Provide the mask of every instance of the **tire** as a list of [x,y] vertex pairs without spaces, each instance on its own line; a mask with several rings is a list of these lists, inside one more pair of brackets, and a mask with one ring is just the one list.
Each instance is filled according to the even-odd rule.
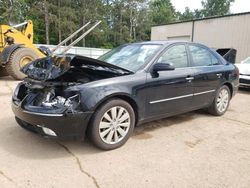
[[[95,113],[92,118],[92,120],[88,131],[88,135],[94,144],[96,146],[101,149],[106,150],[110,150],[118,148],[125,144],[133,132],[135,124],[135,116],[134,111],[130,104],[123,100],[117,99],[113,99],[108,101],[99,108]],[[113,120],[116,119],[116,121]]]
[[0,77],[8,76],[8,74],[5,68],[6,67],[0,67]]
[[18,80],[20,80],[26,77],[27,76],[20,71],[20,70],[23,66],[36,59],[40,57],[31,49],[27,48],[19,48],[12,52],[12,53],[10,57],[9,61],[6,65],[6,69],[7,73],[15,79]]
[[208,107],[208,112],[213,115],[218,116],[222,116],[227,110],[228,109],[231,97],[231,93],[228,87],[229,86],[223,85],[222,87],[217,90],[215,98],[213,102],[209,108]]

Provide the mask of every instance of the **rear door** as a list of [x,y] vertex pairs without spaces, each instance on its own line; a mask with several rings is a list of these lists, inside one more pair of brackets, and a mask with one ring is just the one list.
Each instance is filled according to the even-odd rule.
[[191,59],[191,66],[193,70],[194,78],[193,82],[194,90],[193,105],[196,107],[200,107],[205,106],[211,103],[213,100],[217,89],[221,83],[224,75],[224,67],[225,65],[214,55],[212,51],[205,47],[201,45],[195,44],[189,44],[189,51]]

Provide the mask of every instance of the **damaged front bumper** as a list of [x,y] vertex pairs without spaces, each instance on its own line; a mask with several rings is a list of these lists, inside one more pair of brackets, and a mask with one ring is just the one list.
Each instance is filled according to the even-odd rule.
[[[51,110],[47,107],[42,107],[32,106],[32,94],[25,97],[21,100],[17,100],[17,98],[19,91],[15,91],[12,101],[12,109],[16,117],[18,124],[22,127],[32,132],[37,133],[43,136],[55,138],[56,137],[65,139],[68,138],[84,139],[86,129],[90,119],[93,112],[88,111],[84,112],[80,111],[73,111],[66,108],[60,108],[55,111],[52,107]],[[19,90],[18,86],[16,90]]]

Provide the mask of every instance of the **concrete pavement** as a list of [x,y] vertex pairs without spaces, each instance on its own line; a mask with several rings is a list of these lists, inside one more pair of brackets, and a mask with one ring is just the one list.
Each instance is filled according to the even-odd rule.
[[50,140],[42,138],[20,128],[15,121],[10,105],[11,95],[17,82],[8,77],[2,77],[0,81],[0,187],[52,187],[56,188],[89,187],[100,188],[153,187],[230,187],[250,187],[250,90],[240,91],[232,101],[228,111],[223,117],[214,117],[201,110],[145,124],[136,128],[134,134],[123,147],[112,151],[102,151],[96,148],[87,140],[85,142]]

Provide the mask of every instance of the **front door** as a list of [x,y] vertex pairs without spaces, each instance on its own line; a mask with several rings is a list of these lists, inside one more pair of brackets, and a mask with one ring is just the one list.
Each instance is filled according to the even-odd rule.
[[147,78],[147,83],[148,87],[147,94],[147,106],[146,113],[148,118],[152,117],[161,116],[167,114],[173,114],[177,112],[187,111],[190,107],[192,100],[193,94],[192,73],[192,69],[187,66],[189,66],[189,62],[185,44],[178,44],[168,48],[159,58],[155,63],[166,63],[170,64],[175,67],[175,70],[163,71],[159,71],[158,74],[148,73]]

